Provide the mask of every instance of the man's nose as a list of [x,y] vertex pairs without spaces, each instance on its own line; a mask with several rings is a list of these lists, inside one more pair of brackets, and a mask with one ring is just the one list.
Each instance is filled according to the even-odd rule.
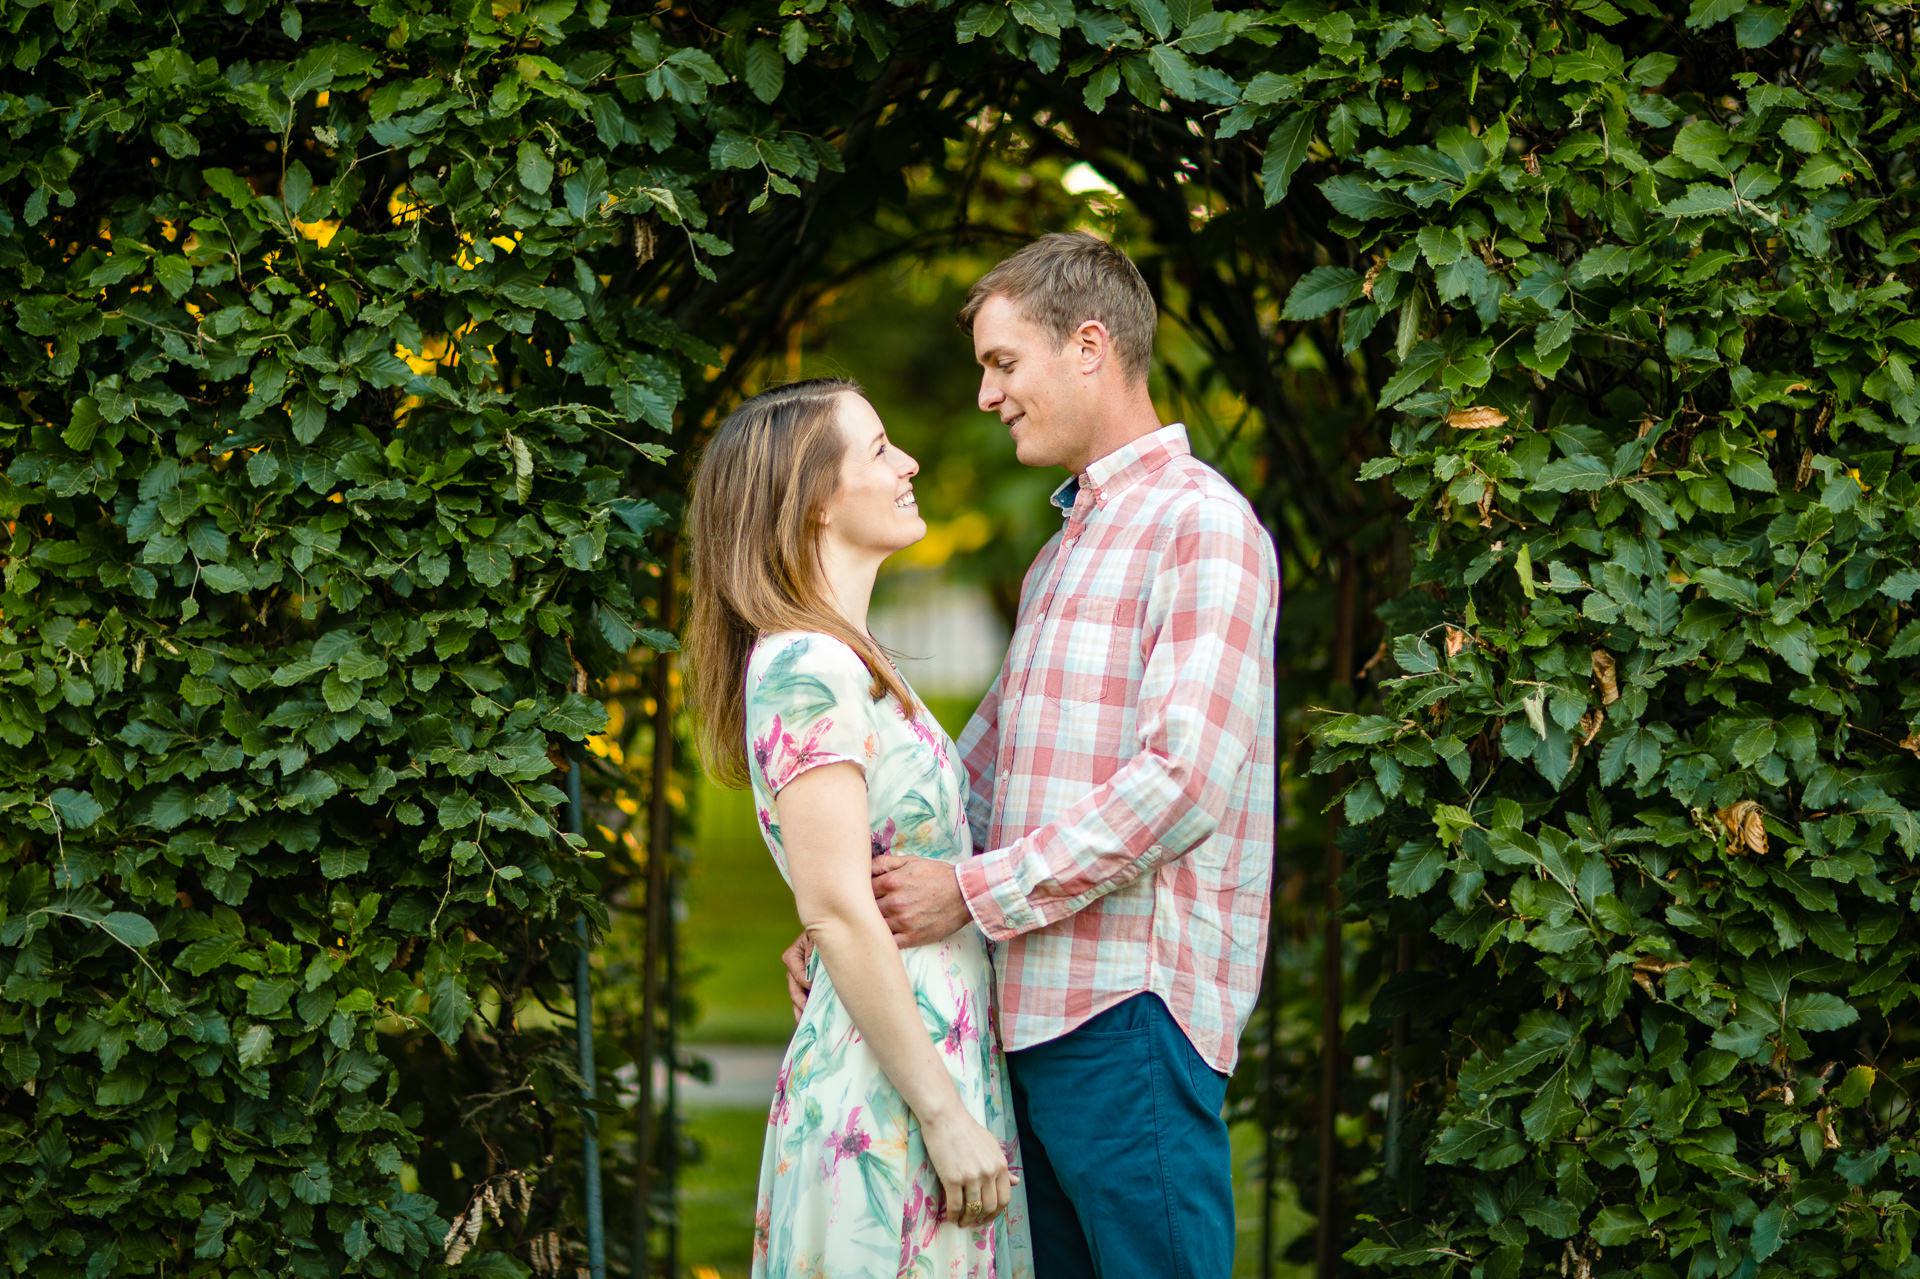
[[977,399],[978,406],[982,412],[993,412],[999,403],[1004,399],[1004,395],[997,387],[993,386],[989,377],[983,376]]

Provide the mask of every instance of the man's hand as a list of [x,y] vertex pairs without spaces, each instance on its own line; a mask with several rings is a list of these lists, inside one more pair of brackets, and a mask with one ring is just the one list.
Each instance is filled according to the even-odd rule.
[[952,863],[927,858],[884,855],[872,859],[874,896],[898,946],[903,948],[939,942],[972,922]]
[[814,946],[806,933],[802,932],[780,957],[786,971],[788,991],[796,1024],[801,1020],[810,991],[810,979],[808,973],[808,965]]

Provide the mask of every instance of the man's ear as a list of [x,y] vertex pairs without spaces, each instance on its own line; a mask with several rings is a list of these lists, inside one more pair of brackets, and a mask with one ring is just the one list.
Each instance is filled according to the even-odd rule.
[[1103,323],[1097,320],[1083,321],[1068,338],[1080,371],[1084,375],[1091,375],[1098,372],[1112,357],[1113,350],[1111,336]]

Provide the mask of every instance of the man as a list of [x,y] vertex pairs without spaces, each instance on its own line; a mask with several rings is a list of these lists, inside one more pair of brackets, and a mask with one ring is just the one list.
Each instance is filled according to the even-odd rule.
[[[1007,423],[1019,462],[1072,473],[1052,498],[1066,520],[1026,575],[1013,641],[1001,672],[959,741],[971,782],[968,813],[977,855],[962,866],[905,856],[874,859],[875,894],[899,945],[925,945],[974,924],[995,944],[999,1022],[1009,1064],[1039,1279],[1225,1278],[1231,1271],[1235,1228],[1227,1134],[1219,1110],[1258,988],[1269,907],[1273,805],[1273,638],[1280,588],[1275,551],[1244,498],[1191,454],[1183,426],[1161,425],[1147,387],[1157,307],[1126,255],[1089,234],[1049,234],[1001,263],[975,285],[960,316],[983,370],[978,405]],[[783,958],[803,1000],[805,955],[798,943]]]

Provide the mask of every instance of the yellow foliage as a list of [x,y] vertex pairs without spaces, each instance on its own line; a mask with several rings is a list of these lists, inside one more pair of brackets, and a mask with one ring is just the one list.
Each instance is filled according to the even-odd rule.
[[294,218],[292,224],[296,232],[325,249],[339,230],[341,223],[335,219],[324,219],[313,222],[303,222]]
[[387,208],[393,223],[399,225],[418,220],[424,216],[425,206],[414,202],[410,188],[402,186],[395,189],[390,197]]
[[992,523],[986,515],[977,511],[963,511],[948,521],[929,521],[928,534],[896,557],[896,563],[915,568],[939,568],[950,562],[955,556],[974,552],[985,546],[994,533]]

